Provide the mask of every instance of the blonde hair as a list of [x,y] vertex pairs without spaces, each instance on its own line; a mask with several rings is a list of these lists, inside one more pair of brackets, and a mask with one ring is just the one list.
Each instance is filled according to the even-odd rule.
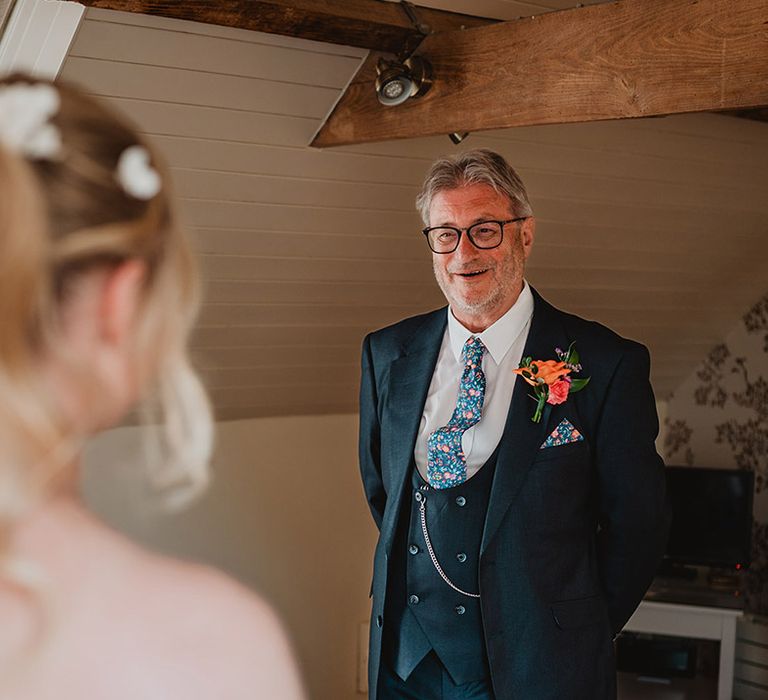
[[[72,284],[82,272],[101,266],[114,266],[128,260],[141,260],[147,270],[135,343],[138,357],[150,358],[157,380],[144,401],[152,418],[160,427],[149,441],[154,458],[149,476],[177,504],[198,491],[207,481],[207,465],[212,443],[212,419],[205,394],[188,361],[187,340],[198,309],[199,285],[195,262],[174,210],[167,170],[156,152],[125,119],[71,85],[57,81],[54,87],[61,101],[50,122],[61,134],[61,152],[52,158],[21,157],[0,146],[0,397],[0,536],[7,535],[12,523],[29,504],[42,495],[87,436],[77,434],[39,375],[40,360],[59,351],[60,314]],[[159,193],[145,200],[128,195],[115,177],[118,161],[127,148],[138,145],[146,149],[162,183]],[[18,84],[54,85],[48,81],[16,74],[0,80],[0,88]]]

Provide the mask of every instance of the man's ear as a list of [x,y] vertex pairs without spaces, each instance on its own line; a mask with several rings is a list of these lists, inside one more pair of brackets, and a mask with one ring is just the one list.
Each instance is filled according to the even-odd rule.
[[531,253],[535,235],[535,226],[536,224],[535,217],[531,216],[522,222],[521,231],[521,240],[526,260]]
[[103,284],[99,309],[99,322],[101,339],[110,345],[123,345],[127,336],[131,334],[134,328],[146,275],[146,266],[143,261],[132,259],[121,263],[116,267],[108,272]]

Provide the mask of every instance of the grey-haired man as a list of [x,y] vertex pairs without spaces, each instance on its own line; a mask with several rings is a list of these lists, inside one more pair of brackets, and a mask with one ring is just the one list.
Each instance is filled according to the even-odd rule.
[[616,696],[613,638],[634,611],[651,580],[663,551],[667,530],[663,465],[653,446],[658,426],[646,348],[601,326],[555,309],[525,282],[525,264],[534,243],[535,219],[522,181],[501,156],[486,149],[436,161],[418,198],[437,281],[449,307],[408,319],[367,336],[363,344],[360,419],[360,463],[365,492],[380,535],[375,554],[369,672],[370,699],[607,700]]

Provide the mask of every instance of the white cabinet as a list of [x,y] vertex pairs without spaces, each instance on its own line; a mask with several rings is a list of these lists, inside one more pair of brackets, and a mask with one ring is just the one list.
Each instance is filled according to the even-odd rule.
[[733,683],[737,620],[743,613],[739,610],[652,601],[643,601],[625,626],[626,631],[713,640],[720,641],[718,684],[717,700],[731,700]]

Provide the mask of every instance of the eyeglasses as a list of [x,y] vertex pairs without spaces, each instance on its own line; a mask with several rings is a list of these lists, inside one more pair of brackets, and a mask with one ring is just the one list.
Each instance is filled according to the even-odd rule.
[[462,232],[466,232],[471,244],[480,249],[491,249],[499,246],[503,239],[503,229],[506,224],[521,221],[530,217],[524,216],[502,221],[496,220],[482,221],[465,228],[443,226],[426,228],[421,232],[426,236],[429,247],[432,251],[439,254],[446,254],[454,252],[459,246]]

